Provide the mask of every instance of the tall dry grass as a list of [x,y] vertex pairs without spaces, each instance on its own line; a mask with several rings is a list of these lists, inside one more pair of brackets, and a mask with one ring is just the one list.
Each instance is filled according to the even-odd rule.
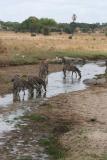
[[7,61],[12,64],[22,64],[35,63],[39,60],[37,59],[46,58],[53,58],[57,56],[63,56],[82,57],[94,58],[99,57],[107,57],[107,38],[105,35],[101,34],[90,34],[92,35],[84,34],[78,34],[74,35],[73,39],[68,39],[69,35],[63,34],[64,35],[59,35],[55,34],[48,36],[38,35],[35,37],[30,37],[32,36],[28,33],[22,33],[4,32],[0,32],[0,38],[5,45],[8,51],[9,52],[0,54],[0,59],[2,59],[7,57]]

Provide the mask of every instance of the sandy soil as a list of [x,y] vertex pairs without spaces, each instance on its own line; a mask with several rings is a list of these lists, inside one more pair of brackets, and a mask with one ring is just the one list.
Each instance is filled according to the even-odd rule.
[[[28,125],[24,126],[20,124],[20,129],[13,131],[6,135],[5,144],[1,147],[0,152],[0,157],[4,160],[8,159],[10,160],[17,159],[18,156],[23,155],[27,152],[27,155],[31,155],[33,154],[38,157],[38,154],[34,154],[34,153],[41,153],[41,150],[44,154],[44,150],[38,147],[38,139],[48,136],[50,134],[57,136],[61,145],[65,149],[66,153],[65,156],[65,160],[106,160],[107,158],[107,86],[103,87],[97,87],[89,88],[86,90],[72,93],[64,94],[51,98],[47,101],[43,102],[39,107],[34,103],[29,103],[28,105],[31,109],[28,115],[36,114],[41,115],[45,117],[45,121],[36,122],[38,121],[33,121],[29,119],[23,122]],[[16,146],[17,151],[13,153],[13,151]]]
[[95,88],[93,88],[83,91],[73,93],[65,95],[61,95],[52,99],[49,103],[51,103],[53,107],[52,108],[51,113],[49,113],[49,116],[52,117],[58,121],[58,119],[69,122],[69,132],[68,132],[64,134],[60,137],[60,141],[63,146],[67,151],[67,155],[65,159],[66,160],[75,160],[73,159],[80,160],[106,160],[107,158],[107,88],[99,87]]

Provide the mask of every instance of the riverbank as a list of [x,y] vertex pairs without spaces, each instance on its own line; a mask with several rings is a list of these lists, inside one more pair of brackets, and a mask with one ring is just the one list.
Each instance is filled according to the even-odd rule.
[[[107,86],[103,87],[91,87],[84,91],[80,91],[66,94],[62,94],[49,99],[49,100],[42,103],[37,107],[35,103],[27,103],[30,108],[30,112],[28,112],[23,116],[19,118],[23,121],[17,124],[17,129],[6,135],[5,143],[0,151],[0,157],[4,160],[10,159],[8,160],[16,159],[20,160],[25,159],[29,160],[38,159],[34,153],[40,153],[41,150],[44,155],[46,160],[51,158],[55,159],[75,160],[73,159],[81,160],[85,159],[86,160],[106,160],[107,156],[107,126],[106,128],[107,122],[107,106],[106,108],[107,100]],[[45,155],[46,152],[49,156]],[[42,147],[38,148],[38,145]]]

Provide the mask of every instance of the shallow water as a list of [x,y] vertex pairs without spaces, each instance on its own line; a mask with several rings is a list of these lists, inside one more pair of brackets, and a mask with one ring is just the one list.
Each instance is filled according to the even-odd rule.
[[83,80],[91,78],[92,78],[96,77],[94,76],[98,74],[103,74],[105,71],[105,67],[100,67],[101,63],[90,63],[86,64],[82,66],[78,66],[81,71],[82,75],[82,76],[81,80],[77,79],[76,80],[75,73],[72,81],[71,74],[68,73],[67,78],[66,80],[63,80],[63,73],[61,72],[54,73],[50,74],[49,79],[48,89],[47,93],[47,97],[51,97],[57,95],[61,93],[66,93],[76,91],[82,90],[86,88],[87,87],[83,82]]
[[[67,74],[67,77],[65,81],[63,78],[63,73],[61,72],[51,73],[48,77],[48,83],[46,96],[47,98],[57,95],[61,93],[66,93],[76,91],[82,90],[86,88],[87,87],[83,82],[83,80],[90,78],[96,77],[94,76],[98,74],[103,74],[105,72],[105,68],[102,64],[104,63],[102,62],[98,62],[96,63],[88,63],[82,66],[78,66],[81,71],[82,75],[82,76],[81,80],[76,79],[75,74],[74,75],[73,80],[71,77],[70,73]],[[8,94],[3,97],[0,97],[0,107],[7,107],[11,104],[13,104],[13,94]],[[28,93],[26,90],[26,96],[24,97],[24,101],[28,101]],[[22,102],[23,93],[21,91],[20,95],[21,99]],[[34,98],[32,98],[36,101],[37,100],[34,95]]]
[[29,109],[25,107],[27,106],[23,107],[23,109],[18,109],[15,111],[9,113],[5,115],[1,114],[0,117],[0,137],[1,137],[4,135],[2,134],[11,130],[14,130],[15,129],[15,125],[16,125],[18,121],[21,121],[17,119],[19,118],[19,117],[24,115],[25,113],[25,112]]

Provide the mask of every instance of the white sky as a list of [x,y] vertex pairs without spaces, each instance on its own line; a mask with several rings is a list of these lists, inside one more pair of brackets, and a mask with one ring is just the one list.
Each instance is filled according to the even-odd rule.
[[0,19],[4,21],[18,21],[20,22],[24,20],[30,16],[35,16],[39,18],[46,17],[50,18],[54,18],[57,22],[70,22],[72,18],[73,13],[75,13],[76,14],[78,18],[77,21],[79,22],[83,22],[94,23],[98,22],[102,23],[103,22],[107,22],[107,0],[0,0]]

